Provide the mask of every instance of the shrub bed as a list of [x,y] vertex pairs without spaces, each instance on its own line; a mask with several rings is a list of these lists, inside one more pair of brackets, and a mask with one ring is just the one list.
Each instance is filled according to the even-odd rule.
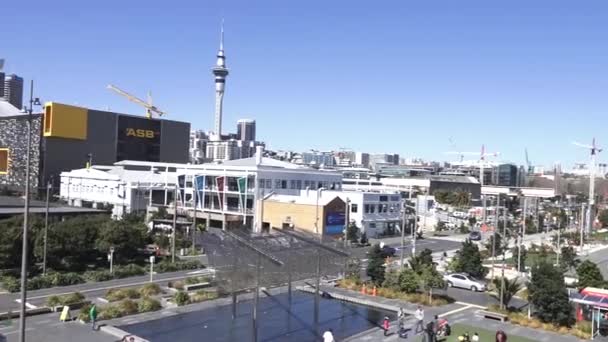
[[52,296],[48,297],[46,302],[47,306],[51,307],[69,305],[81,303],[85,300],[85,296],[78,292],[75,292],[70,294],[58,296]]
[[[408,293],[384,287],[377,287],[377,296],[393,299],[400,299],[412,303],[433,306],[441,306],[454,302],[453,298],[443,295],[433,294],[431,303],[429,304],[428,298],[429,298],[428,294],[422,293]],[[338,281],[338,287],[345,288],[354,291],[359,291],[363,283],[355,279],[346,278]],[[367,284],[368,290],[374,286]]]
[[161,307],[161,305],[159,301],[151,298],[145,298],[141,300],[140,300],[138,304],[138,312],[141,313],[155,311],[159,310]]
[[214,291],[210,291],[198,290],[194,295],[190,296],[190,302],[193,303],[216,299],[218,298],[218,293]]
[[190,297],[187,292],[179,291],[174,296],[173,300],[178,306],[182,306],[188,304],[190,301]]
[[140,292],[137,290],[132,288],[129,288],[125,289],[111,289],[107,291],[105,298],[112,302],[121,300],[126,299],[138,299],[140,296]]
[[143,286],[139,289],[139,292],[142,297],[147,297],[157,295],[161,293],[161,290],[159,285],[154,283],[150,284],[147,284]]
[[19,292],[20,290],[20,283],[17,278],[10,276],[6,276],[2,278],[2,287],[7,291],[12,293],[15,292]]
[[202,268],[204,268],[200,261],[196,260],[192,260],[173,263],[167,260],[167,261],[163,260],[162,262],[158,263],[155,267],[156,271],[160,273],[171,272],[186,270],[192,270]]

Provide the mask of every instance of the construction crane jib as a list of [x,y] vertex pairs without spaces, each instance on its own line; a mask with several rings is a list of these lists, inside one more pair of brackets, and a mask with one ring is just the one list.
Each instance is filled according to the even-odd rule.
[[130,94],[113,85],[108,85],[107,88],[115,92],[120,95],[126,97],[130,101],[139,105],[146,109],[146,118],[151,119],[154,113],[160,117],[167,114],[166,112],[162,111],[152,104],[152,98],[149,92],[148,95],[147,102],[142,100],[137,97]]

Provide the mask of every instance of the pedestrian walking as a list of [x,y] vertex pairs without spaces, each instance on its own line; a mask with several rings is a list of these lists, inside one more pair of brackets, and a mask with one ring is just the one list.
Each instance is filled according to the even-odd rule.
[[421,306],[419,305],[415,313],[415,317],[416,321],[417,321],[415,330],[415,334],[417,334],[420,332],[424,332],[424,312]]
[[96,328],[97,309],[95,304],[93,304],[90,309],[89,312],[89,317],[92,323],[92,330],[95,330]]
[[388,332],[390,327],[389,317],[387,316],[385,316],[383,322],[384,336],[388,336]]
[[406,315],[404,310],[402,307],[399,309],[398,316],[398,330],[401,331],[404,327],[405,323],[405,319]]

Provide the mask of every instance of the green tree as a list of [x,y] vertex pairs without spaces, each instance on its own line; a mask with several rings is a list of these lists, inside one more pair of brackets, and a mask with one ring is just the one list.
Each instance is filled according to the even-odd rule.
[[578,287],[581,289],[587,287],[593,287],[602,288],[605,283],[604,279],[597,265],[589,260],[584,260],[576,269],[578,280]]
[[561,247],[560,260],[560,266],[564,272],[577,268],[581,261],[577,257],[576,252],[572,246]]
[[[112,221],[107,215],[87,215],[83,216],[78,216],[54,223],[49,226],[47,237],[47,267],[58,270],[83,271],[88,263],[94,263],[103,255],[95,249],[95,242],[98,236],[98,231],[101,226]],[[34,247],[34,253],[40,261],[43,258],[44,250],[44,236],[42,231],[36,237],[36,241]]]
[[348,225],[347,230],[347,240],[352,242],[353,243],[357,243],[359,239],[359,236],[360,230],[354,222],[350,222]]
[[363,232],[361,235],[360,242],[362,245],[366,245],[368,243],[368,239],[366,233],[367,232]]
[[142,221],[136,221],[122,220],[120,221],[112,221],[106,222],[100,227],[97,239],[95,243],[96,249],[101,253],[107,253],[110,249],[110,247],[114,247],[114,255],[117,261],[125,261],[130,260],[138,254],[138,249],[144,248],[148,241],[147,228]]
[[544,322],[568,327],[572,325],[574,321],[574,317],[572,308],[570,304],[567,290],[561,270],[555,267],[549,262],[545,260],[539,260],[541,261],[532,267],[532,280],[528,283],[529,299],[536,311],[536,315]]
[[470,192],[459,190],[454,193],[454,198],[453,205],[457,206],[458,207],[468,207],[470,204],[470,199],[471,195]]
[[422,272],[418,274],[418,278],[421,284],[421,287],[427,291],[429,298],[429,305],[432,300],[432,295],[433,289],[441,288],[445,288],[445,282],[442,275],[437,271],[434,265],[425,265],[421,271]]
[[518,251],[518,247],[516,246],[511,249],[511,254],[512,252],[515,267],[517,268],[518,254],[519,253],[520,258],[519,256],[520,263],[519,268],[521,271],[525,271],[525,268],[527,256],[527,249],[522,243],[521,248],[521,249],[522,250]]
[[399,280],[400,290],[407,293],[415,293],[419,286],[420,282],[418,278],[418,274],[410,268],[404,268],[399,275]]
[[360,278],[361,263],[359,258],[351,258],[347,261],[346,265],[345,276],[350,279],[359,280]]
[[416,273],[420,274],[425,266],[433,266],[432,252],[430,249],[426,248],[419,254],[411,257],[409,262],[411,269],[415,271]]
[[603,227],[604,227],[608,226],[608,209],[603,209],[605,210],[601,210],[598,216],[598,218]]
[[387,288],[389,288],[395,290],[399,290],[400,288],[400,273],[396,271],[389,271],[385,273],[385,278],[382,284],[382,287]]
[[[495,257],[501,255],[505,247],[505,242],[501,233],[496,232],[490,236],[485,245],[486,248],[489,252],[491,256],[493,249],[495,253]],[[496,240],[495,245],[494,244],[494,240]]]
[[172,215],[169,215],[165,207],[158,207],[157,211],[152,213],[151,218],[151,220],[158,219],[168,219],[172,218]]
[[379,286],[383,283],[385,276],[384,255],[378,243],[370,249],[368,265],[366,271],[367,275],[371,278],[374,283]]
[[462,222],[459,228],[459,232],[462,234],[466,234],[469,233],[469,227],[466,226],[464,222]]
[[466,273],[476,278],[482,279],[486,275],[488,270],[483,267],[481,254],[477,245],[471,241],[467,239],[462,244],[461,250],[457,251],[453,267],[456,272],[462,273]]
[[473,227],[476,223],[477,221],[475,217],[469,217],[468,220],[470,226]]
[[[502,294],[502,299],[504,307],[507,308],[509,307],[509,304],[514,295],[522,289],[523,285],[519,283],[519,279],[517,278],[510,280],[508,278],[504,278],[504,290]],[[497,292],[491,295],[499,301],[500,301],[500,297],[502,285],[502,278],[494,278],[492,281]]]
[[[16,216],[8,219],[0,220],[0,269],[7,268],[17,268],[21,264],[23,223],[23,216]],[[38,233],[43,228],[43,223],[37,215],[30,215],[29,220],[30,226],[28,238],[28,244],[31,246],[34,242]],[[28,258],[29,264],[34,264],[35,260],[32,249],[29,249]]]

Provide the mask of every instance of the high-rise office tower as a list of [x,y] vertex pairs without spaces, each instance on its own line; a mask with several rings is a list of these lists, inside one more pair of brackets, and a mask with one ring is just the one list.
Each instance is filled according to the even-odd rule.
[[256,135],[256,124],[255,120],[249,119],[241,119],[237,121],[237,139],[243,141],[255,141]]
[[226,66],[223,44],[224,40],[224,35],[223,22],[222,20],[220,45],[217,57],[216,66],[212,70],[212,72],[215,77],[215,109],[214,134],[211,140],[221,141],[223,106],[223,100],[226,76],[228,76],[229,72]]
[[14,74],[12,74],[4,77],[4,97],[6,101],[7,101],[17,108],[22,109],[23,95],[23,78],[20,77]]
[[[0,100],[4,99],[4,86],[5,74],[0,70]],[[1,60],[0,62],[1,64]]]

